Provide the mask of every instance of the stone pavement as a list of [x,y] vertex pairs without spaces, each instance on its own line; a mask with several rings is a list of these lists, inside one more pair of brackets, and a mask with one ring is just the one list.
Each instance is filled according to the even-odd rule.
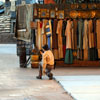
[[[16,54],[16,45],[2,45],[4,44],[0,45],[0,100],[76,100],[100,100],[99,96],[98,96],[100,93],[100,68],[94,67],[90,68],[82,67],[59,67],[52,71],[57,81],[53,80],[48,80],[48,78],[47,77],[43,77],[43,80],[38,80],[37,81],[36,76],[38,73],[38,69],[32,69],[29,65],[28,68],[19,68],[19,60]],[[58,83],[56,82],[60,82],[60,84]],[[92,97],[91,95],[92,93]],[[72,96],[74,97],[71,97]]]
[[84,76],[55,76],[56,79],[62,86],[66,91],[66,92],[72,96],[75,100],[100,100],[100,75],[88,75]]
[[0,44],[0,54],[16,54],[17,53],[16,48],[16,44]]
[[59,84],[54,80],[48,80],[48,78],[47,77],[43,77],[43,80],[37,80],[36,77],[38,74],[38,69],[32,69],[29,65],[28,68],[19,68],[19,60],[16,54],[16,45],[2,45],[4,44],[0,45],[0,100],[73,100],[71,96],[69,96]]
[[38,73],[38,70],[36,69],[26,68],[28,69],[18,68],[14,68],[8,67],[10,68],[5,68],[1,67],[1,64],[0,67],[0,100],[54,100],[52,99],[57,100],[73,100],[62,88],[55,80],[48,80],[48,78],[46,77],[43,78],[43,80],[38,80],[35,78]]

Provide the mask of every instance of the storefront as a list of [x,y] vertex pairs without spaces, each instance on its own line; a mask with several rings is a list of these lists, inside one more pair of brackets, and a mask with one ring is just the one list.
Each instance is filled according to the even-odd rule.
[[100,33],[100,27],[99,29],[100,23],[100,13],[99,15],[100,9],[100,4],[98,3],[77,3],[73,4],[46,4],[42,5],[38,4],[28,5],[19,6],[17,7],[17,11],[16,38],[27,42],[30,42],[34,48],[38,48],[39,51],[44,44],[48,44],[49,47],[52,51],[54,55],[55,59],[55,60],[59,66],[100,66],[100,61],[99,63],[100,57],[100,39],[99,41]]

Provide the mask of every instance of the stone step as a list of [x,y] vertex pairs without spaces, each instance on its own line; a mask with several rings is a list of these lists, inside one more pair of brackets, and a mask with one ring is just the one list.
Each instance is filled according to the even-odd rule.
[[11,30],[9,29],[0,29],[0,32],[9,31]]
[[0,27],[0,29],[8,29],[12,27],[10,27]]
[[10,27],[10,25],[0,25],[0,29],[2,27]]
[[10,20],[4,20],[4,22],[8,21],[12,21]]
[[4,26],[2,27],[9,26],[10,26],[11,23],[6,23],[8,24],[1,24],[0,27],[1,27]]
[[10,32],[10,30],[0,30],[0,32]]
[[0,23],[11,23],[11,21],[0,21]]
[[11,18],[0,18],[0,20],[11,20]]
[[5,28],[10,28],[10,24],[9,26],[4,25],[6,26],[0,26],[0,29]]
[[9,27],[0,27],[0,29],[7,29],[11,27]]
[[9,16],[0,16],[0,34],[9,33],[10,33],[11,29],[11,17]]
[[10,28],[10,26],[8,27],[0,27],[0,29],[3,29]]
[[11,23],[11,21],[7,22],[0,22],[0,24],[4,24]]
[[6,25],[6,26],[11,24],[12,23],[8,23],[4,24],[6,23],[2,24],[0,22],[0,26],[2,26]]
[[11,20],[11,18],[0,18],[0,20]]
[[0,20],[5,20],[3,19],[7,20],[10,20],[12,18],[0,18]]
[[0,17],[0,19],[10,19],[12,17]]
[[0,32],[0,34],[11,33],[9,32]]
[[4,30],[10,30],[10,28],[1,28],[0,30],[6,31]]

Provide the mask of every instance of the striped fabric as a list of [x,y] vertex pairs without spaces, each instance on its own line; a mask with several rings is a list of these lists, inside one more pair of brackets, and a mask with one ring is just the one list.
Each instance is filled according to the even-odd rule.
[[47,39],[48,43],[47,43],[50,50],[52,47],[52,36],[51,38],[52,33],[51,20],[49,20],[46,25],[46,30],[45,28]]

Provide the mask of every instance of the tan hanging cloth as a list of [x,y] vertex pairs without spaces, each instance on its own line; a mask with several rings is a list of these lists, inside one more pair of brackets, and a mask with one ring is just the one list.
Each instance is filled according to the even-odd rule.
[[97,38],[97,45],[98,53],[98,57],[100,60],[100,20],[99,18],[96,22],[96,26]]
[[43,19],[42,32],[42,45],[43,47],[46,43],[47,44],[46,34],[45,29],[46,25],[48,21],[49,20]]
[[59,59],[63,58],[63,48],[62,35],[62,28],[63,20],[59,20],[61,21],[58,21],[57,28],[57,32],[56,32],[58,35],[58,49],[59,55]]
[[59,58],[59,56],[58,49],[54,49],[52,50],[54,55],[54,59],[58,60]]
[[66,49],[72,49],[72,38],[71,40],[72,36],[72,22],[73,21],[69,20],[67,22],[66,31],[65,29],[66,41]]
[[42,48],[42,43],[41,39],[42,35],[41,37],[42,33],[41,35],[42,27],[41,28],[42,23],[39,19],[37,22],[37,27],[36,40],[36,45],[39,50]]
[[88,60],[88,21],[86,20],[84,20],[84,28],[83,39],[83,43],[84,55],[84,60]]
[[89,37],[88,35],[89,39],[89,48],[94,48],[94,37],[93,28],[93,24],[92,20],[89,20],[88,23],[88,27],[89,33],[88,31],[89,35],[88,33]]
[[97,48],[100,49],[100,18],[98,21],[97,19],[96,26],[97,38]]

